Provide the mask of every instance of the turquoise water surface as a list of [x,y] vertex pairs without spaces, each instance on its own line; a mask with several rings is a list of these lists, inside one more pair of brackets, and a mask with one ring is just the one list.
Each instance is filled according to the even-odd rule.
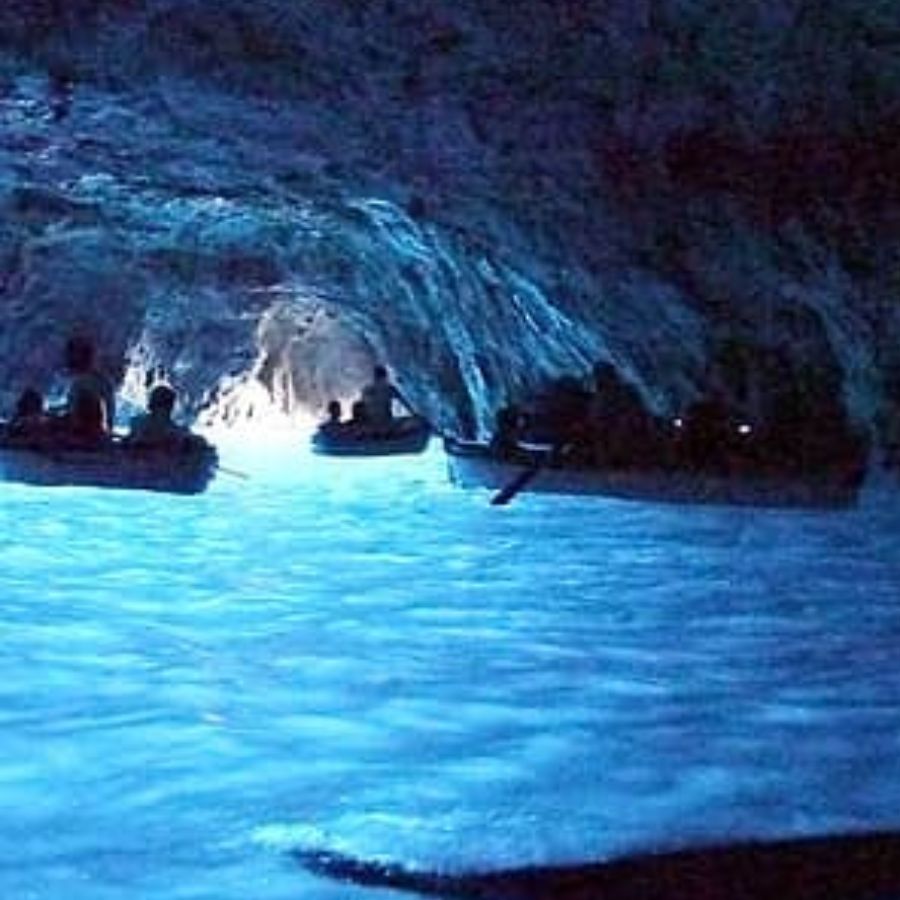
[[0,484],[0,897],[18,900],[144,898],[228,900],[391,896],[316,879],[295,866],[285,851],[295,845],[324,847],[421,866],[455,869],[577,860],[751,836],[779,836],[900,825],[900,505],[896,494],[876,492],[854,510],[836,512],[768,511],[522,496],[503,509],[488,506],[488,493],[450,488],[437,450],[417,459],[345,462],[277,449],[223,453],[224,464],[248,471],[249,479],[223,475],[199,497]]

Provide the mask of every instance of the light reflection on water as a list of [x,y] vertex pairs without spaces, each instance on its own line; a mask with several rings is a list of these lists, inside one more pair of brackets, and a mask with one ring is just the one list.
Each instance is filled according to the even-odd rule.
[[894,498],[875,498],[857,510],[835,513],[656,506],[614,501],[521,496],[504,509],[489,507],[485,493],[455,491],[446,484],[438,452],[416,460],[338,461],[272,451],[267,457],[226,454],[225,463],[251,471],[250,479],[221,475],[206,496],[190,497],[0,485],[0,896],[20,898],[215,898],[219,900],[362,897],[372,893],[319,881],[293,867],[281,850],[296,841],[417,864],[453,868],[593,858],[625,851],[737,837],[900,825],[900,664],[900,510]]

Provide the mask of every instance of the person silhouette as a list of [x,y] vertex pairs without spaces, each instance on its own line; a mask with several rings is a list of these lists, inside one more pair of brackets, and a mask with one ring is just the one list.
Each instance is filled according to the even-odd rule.
[[327,405],[327,418],[319,427],[320,432],[327,435],[334,435],[339,433],[343,428],[345,423],[342,420],[342,408],[341,403],[337,400],[331,400]]
[[151,391],[148,399],[147,412],[134,417],[131,422],[127,441],[131,444],[144,447],[169,447],[179,444],[191,436],[189,429],[174,422],[172,416],[177,396],[175,390],[167,384],[157,384]]
[[102,439],[110,434],[115,416],[115,393],[111,381],[98,370],[95,364],[95,348],[92,341],[82,336],[73,336],[66,343],[64,354],[64,366],[71,377],[62,418],[63,429],[78,438],[93,441]]
[[396,400],[405,406],[407,405],[394,384],[390,381],[387,370],[383,365],[376,365],[373,369],[373,379],[362,391],[361,400],[365,407],[366,421],[373,429],[389,431],[394,422],[393,405]]
[[7,436],[19,440],[31,441],[49,436],[51,420],[45,410],[44,398],[41,392],[32,387],[27,387],[22,392],[17,400],[14,412],[7,428]]

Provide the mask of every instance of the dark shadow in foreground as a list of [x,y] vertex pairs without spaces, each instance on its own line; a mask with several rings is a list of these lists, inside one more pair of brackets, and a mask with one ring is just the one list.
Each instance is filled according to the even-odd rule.
[[492,900],[897,900],[900,896],[900,832],[884,832],[747,843],[646,855],[578,865],[526,867],[480,873],[447,874],[406,869],[401,866],[362,860],[323,850],[296,850],[291,853],[302,866],[314,874],[366,886],[404,890],[430,896]]

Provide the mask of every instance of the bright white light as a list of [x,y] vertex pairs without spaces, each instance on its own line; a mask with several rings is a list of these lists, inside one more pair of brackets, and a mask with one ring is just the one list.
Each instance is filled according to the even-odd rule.
[[748,423],[743,423],[738,426],[738,432],[743,435],[746,435],[752,432],[752,428]]
[[214,442],[220,442],[268,447],[280,444],[295,443],[299,438],[306,441],[319,422],[313,413],[298,406],[289,413],[274,399],[262,383],[254,377],[244,377],[228,386],[216,407],[202,415],[196,427]]

